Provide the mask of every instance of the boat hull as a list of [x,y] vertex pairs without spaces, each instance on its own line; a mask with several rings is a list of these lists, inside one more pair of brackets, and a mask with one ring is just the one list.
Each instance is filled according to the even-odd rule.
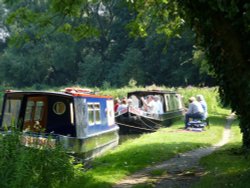
[[83,159],[88,160],[104,153],[110,149],[115,147],[118,145],[119,139],[118,128],[115,128],[115,129],[104,132],[97,134],[91,135],[87,137],[82,138],[78,138],[63,136],[59,136],[58,139],[59,143],[64,147],[67,152],[73,154],[73,155]]
[[[108,150],[117,146],[119,141],[119,136],[118,132],[119,128],[114,128],[116,129],[109,130],[105,132],[98,134],[91,135],[87,137],[82,138],[72,137],[61,135],[46,135],[27,133],[23,133],[21,136],[21,142],[24,146],[29,147],[37,148],[39,149],[50,148],[54,148],[59,145],[63,147],[66,152],[84,160],[88,160],[100,155],[104,153]],[[6,133],[1,132],[4,136]],[[7,134],[10,134],[10,132],[8,133]]]
[[139,133],[148,133],[157,131],[160,127],[165,127],[171,125],[171,123],[182,118],[182,112],[181,110],[179,111],[170,112],[156,116],[152,115],[150,116],[134,114],[129,112],[126,113],[116,117],[116,123],[119,125],[120,129],[120,134]]

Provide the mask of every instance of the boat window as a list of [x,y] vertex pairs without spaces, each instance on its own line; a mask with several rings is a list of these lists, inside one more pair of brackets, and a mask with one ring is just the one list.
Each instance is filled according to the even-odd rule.
[[4,114],[2,114],[3,116],[3,121],[2,125],[8,127],[10,127],[12,125],[17,125],[17,122],[20,110],[21,104],[21,100],[19,99],[7,99],[5,105]]
[[175,108],[175,99],[172,94],[171,96],[170,94],[170,110],[174,110]]
[[88,103],[88,119],[89,125],[91,125],[100,124],[101,122],[101,117],[100,104],[98,103]]
[[101,121],[100,108],[100,104],[94,104],[94,109],[96,118],[95,116],[95,120],[97,124],[99,123],[100,125]]
[[26,109],[25,114],[25,121],[30,121],[32,118],[32,112],[35,105],[34,101],[29,101],[28,100]]
[[138,108],[139,108],[139,104],[140,100],[136,97],[138,96],[133,95],[130,97],[132,100],[132,106]]
[[62,102],[56,102],[53,106],[53,110],[55,114],[60,115],[62,115],[66,110],[66,105]]
[[88,107],[88,117],[89,125],[94,125],[94,109],[92,104],[89,104]]
[[176,94],[176,96],[178,103],[178,109],[182,109],[183,108],[182,97],[180,94]]
[[179,107],[179,101],[175,94],[169,94],[168,97],[168,103],[169,109],[170,111],[175,110],[177,110]]
[[44,108],[44,102],[42,101],[37,101],[36,104],[35,115],[34,120],[39,121],[42,119],[43,112]]
[[164,95],[165,99],[165,103],[166,111],[169,111],[170,110],[170,106],[169,103],[170,99],[169,95]]
[[71,124],[74,125],[74,112],[73,103],[70,103],[70,114]]

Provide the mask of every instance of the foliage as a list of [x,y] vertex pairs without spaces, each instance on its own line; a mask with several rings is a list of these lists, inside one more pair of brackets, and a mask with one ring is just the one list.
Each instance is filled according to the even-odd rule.
[[193,187],[235,187],[240,188],[247,187],[250,185],[249,176],[250,170],[249,154],[242,152],[241,143],[242,135],[238,126],[239,121],[235,121],[232,127],[232,133],[230,138],[230,142],[218,151],[206,157],[202,158],[201,164],[205,169],[207,173],[202,177],[200,182],[199,182]]
[[[131,22],[139,12],[127,1],[120,0],[98,1],[49,1],[43,0],[34,2],[21,0],[19,1],[12,1],[6,0],[3,6],[7,12],[0,11],[0,15],[4,21],[3,28],[6,27],[9,36],[4,44],[0,46],[0,76],[2,84],[18,87],[32,86],[34,84],[55,86],[73,84],[83,84],[92,87],[97,86],[99,87],[108,82],[112,86],[120,87],[128,84],[129,80],[134,79],[138,85],[149,85],[153,84],[173,86],[200,85],[214,85],[214,82],[205,73],[200,73],[197,64],[203,59],[196,59],[196,64],[191,63],[194,52],[194,37],[193,32],[186,27],[181,34],[172,33],[170,29],[178,27],[171,23],[168,29],[162,27],[169,23],[161,24],[161,29],[157,28],[158,21],[153,25],[147,29],[147,37],[143,38],[139,37],[135,38],[131,37],[130,29],[135,28]],[[160,15],[164,16],[167,12],[164,10],[165,6],[162,6],[162,12],[152,12],[153,15]],[[161,31],[170,32],[167,37],[159,32]],[[172,14],[171,18],[175,19]]]
[[250,45],[249,40],[250,32],[249,28],[250,18],[250,2],[234,1],[205,1],[201,0],[196,2],[190,1],[180,1],[180,7],[186,18],[196,31],[199,44],[205,48],[209,63],[211,64],[216,74],[216,78],[220,87],[219,90],[222,98],[226,104],[230,104],[232,108],[238,115],[240,119],[240,126],[243,133],[243,145],[246,149],[250,149],[250,112],[247,110],[250,106],[250,81],[250,69],[249,62],[250,56],[248,52]]
[[72,163],[72,159],[59,147],[53,149],[46,146],[42,149],[37,149],[28,147],[24,147],[20,142],[20,138],[23,136],[17,131],[13,131],[11,134],[1,135],[0,142],[0,176],[1,178],[0,187],[12,188],[17,187],[62,187],[66,183],[70,182],[77,175],[79,175],[79,167],[75,168]]
[[200,94],[204,96],[205,99],[208,106],[208,113],[217,113],[219,112],[221,107],[223,106],[219,97],[218,88],[218,87],[209,88],[207,87],[201,88],[189,86],[190,87],[184,88],[179,88],[176,90],[182,94],[185,106],[188,106],[188,99],[193,96],[195,97],[195,96]]
[[134,80],[140,84],[140,85],[144,83],[143,77],[145,77],[141,75],[145,74],[143,72],[142,66],[143,60],[143,54],[137,49],[129,48],[131,49],[127,49],[123,56],[123,60],[120,62],[118,62],[119,70],[120,70],[118,73],[119,77],[123,78],[121,81],[121,85],[125,85],[129,83],[131,81],[129,80]]
[[[239,115],[241,131],[243,132],[243,145],[246,149],[250,149],[250,112],[247,110],[250,106],[250,84],[249,55],[248,50],[250,46],[249,40],[250,32],[249,26],[250,20],[250,3],[246,1],[241,1],[235,0],[229,1],[223,0],[219,1],[215,0],[208,1],[200,0],[196,1],[188,0],[184,0],[168,1],[164,0],[154,1],[130,1],[137,11],[137,17],[133,26],[143,32],[137,32],[137,34],[147,35],[148,28],[156,25],[156,29],[162,30],[162,25],[164,28],[164,24],[168,19],[169,23],[165,25],[166,33],[163,28],[163,33],[169,34],[179,32],[184,22],[190,25],[196,34],[196,44],[204,50],[211,68],[215,75],[218,85],[220,86],[219,91],[222,98],[225,104],[229,104],[235,112]],[[167,27],[172,24],[173,27]]]

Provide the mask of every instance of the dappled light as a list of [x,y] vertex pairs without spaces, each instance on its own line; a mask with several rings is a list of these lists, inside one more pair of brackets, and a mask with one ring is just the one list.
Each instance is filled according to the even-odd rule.
[[106,183],[113,183],[127,175],[128,175],[146,167],[158,164],[158,163],[174,157],[183,152],[203,147],[210,146],[216,142],[221,138],[221,134],[225,121],[224,117],[219,117],[211,117],[211,122],[214,126],[207,130],[203,132],[177,132],[182,125],[183,127],[183,123],[184,122],[180,121],[173,126],[167,128],[163,128],[154,133],[148,134],[144,134],[139,137],[125,142],[114,150],[109,152],[105,155],[97,158],[91,163],[91,167],[86,174],[94,177],[97,179],[94,181],[100,181]]
[[[150,175],[152,179],[147,182],[140,182],[132,188],[187,187],[250,187],[250,65],[250,2],[235,0],[195,0],[104,0],[93,1],[83,0],[38,0],[0,0],[0,107],[1,111],[0,118],[0,187],[42,187],[55,188],[59,187],[110,188],[122,180],[148,168],[152,168]],[[163,162],[169,163],[184,158],[191,161],[196,157],[196,169],[188,168],[172,172],[156,167]],[[20,135],[12,138],[12,126]],[[43,144],[52,146],[45,151]],[[46,97],[40,94],[49,91]],[[142,133],[133,136],[127,133]],[[64,146],[57,148],[57,142]],[[74,153],[74,158],[67,153]],[[182,182],[178,186],[173,183]]]

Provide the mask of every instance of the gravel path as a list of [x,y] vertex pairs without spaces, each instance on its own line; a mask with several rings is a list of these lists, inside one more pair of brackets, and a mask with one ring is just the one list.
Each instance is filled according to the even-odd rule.
[[[179,187],[177,188],[185,188],[189,187],[196,181],[205,173],[203,169],[199,165],[199,160],[203,157],[210,154],[225,144],[229,141],[231,124],[235,116],[232,115],[227,118],[227,122],[225,128],[222,140],[218,143],[213,146],[205,148],[202,148],[183,153],[158,165],[146,168],[122,180],[112,187],[115,188],[129,188],[134,186],[138,184],[144,184],[150,187],[163,188],[169,187],[168,188],[174,187],[173,188]],[[151,175],[160,171],[160,176]]]

